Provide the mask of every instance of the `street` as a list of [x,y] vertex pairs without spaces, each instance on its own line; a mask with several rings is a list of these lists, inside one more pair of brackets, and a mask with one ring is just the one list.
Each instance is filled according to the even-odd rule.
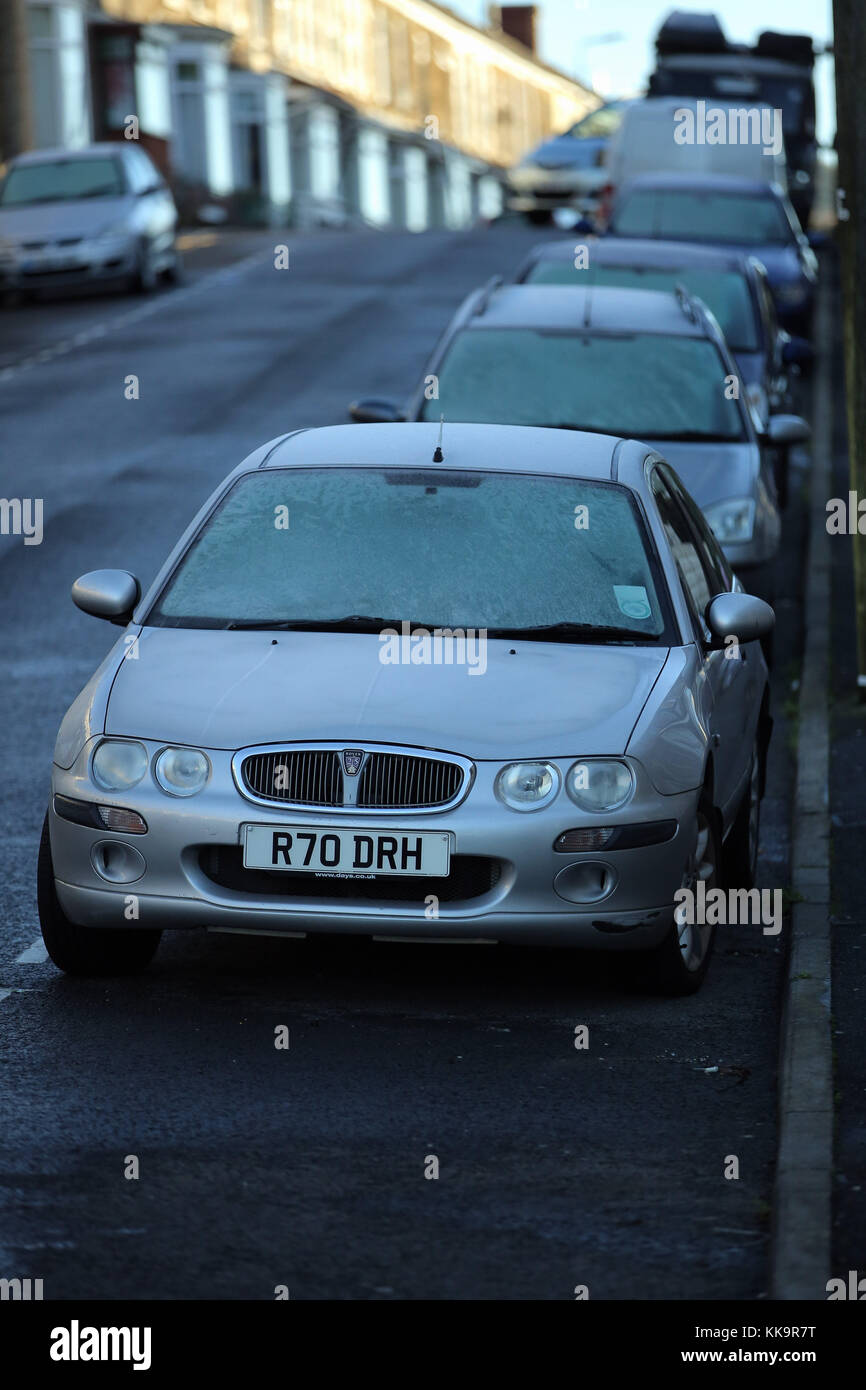
[[[466,232],[245,232],[188,253],[186,284],[143,299],[110,294],[21,305],[0,316],[0,496],[44,499],[43,543],[0,535],[0,623],[5,636],[0,715],[2,882],[0,886],[0,1260],[3,1270],[44,1279],[46,1299],[272,1299],[279,1284],[295,1299],[573,1299],[579,1285],[594,1299],[756,1299],[767,1295],[783,940],[754,926],[720,927],[714,963],[701,993],[682,1000],[650,999],[628,985],[615,957],[487,946],[247,938],[217,933],[167,933],[155,963],[142,977],[104,981],[62,977],[38,945],[34,873],[57,724],[118,633],[73,608],[68,587],[83,572],[116,565],[148,581],[213,486],[254,447],[292,428],[345,421],[349,401],[360,396],[405,397],[461,297],[494,274],[510,275],[540,231],[506,221]],[[781,553],[769,582],[777,612],[773,685],[775,727],[762,818],[759,886],[788,885],[792,694],[800,667],[804,473],[793,476]],[[289,269],[274,269],[275,235],[290,246]],[[724,1176],[730,1155],[739,1158],[739,1180]],[[130,1155],[140,1160],[137,1181],[124,1177]],[[440,1162],[437,1182],[424,1177],[431,1155]],[[274,1047],[279,1026],[289,1028],[289,1048]],[[574,1046],[577,1026],[588,1027],[588,1048]]]

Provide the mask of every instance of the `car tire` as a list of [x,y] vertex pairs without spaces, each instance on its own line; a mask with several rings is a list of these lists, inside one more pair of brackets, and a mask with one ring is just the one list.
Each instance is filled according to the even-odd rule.
[[[641,954],[639,969],[641,983],[654,993],[672,997],[683,997],[696,993],[700,988],[707,972],[715,940],[715,926],[680,924],[674,919],[667,935],[657,948]],[[698,806],[696,845],[684,875],[683,887],[693,887],[699,877],[703,878],[708,890],[720,886],[721,844],[717,814],[705,792]]]
[[164,282],[174,287],[178,286],[184,283],[185,279],[185,271],[182,257],[180,252],[175,250],[173,254],[173,259],[163,272],[163,278]]
[[760,745],[756,740],[752,755],[747,784],[740,806],[724,847],[724,873],[727,887],[750,889],[754,886],[757,872],[757,859],[760,828],[760,808],[762,776],[762,755]]
[[549,225],[552,220],[552,214],[550,210],[542,209],[531,209],[524,214],[531,225]]
[[66,973],[81,976],[116,976],[136,973],[149,965],[157,949],[162,935],[160,930],[132,929],[90,928],[73,923],[64,913],[56,892],[47,815],[45,816],[40,843],[37,874],[37,893],[38,909],[44,945],[53,963]]
[[158,274],[153,264],[153,258],[151,249],[147,243],[143,242],[139,251],[136,268],[129,280],[129,288],[132,293],[144,295],[150,293],[156,288],[158,280]]

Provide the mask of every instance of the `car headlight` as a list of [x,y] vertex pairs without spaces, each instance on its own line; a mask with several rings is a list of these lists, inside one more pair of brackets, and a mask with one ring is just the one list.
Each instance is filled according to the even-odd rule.
[[115,242],[119,240],[128,238],[130,235],[130,230],[127,224],[122,221],[109,224],[101,229],[92,239],[95,243],[110,242]]
[[565,780],[567,793],[582,810],[593,812],[606,812],[618,809],[630,800],[634,792],[635,782],[632,770],[626,763],[616,760],[587,759],[579,761],[570,768]]
[[704,507],[704,516],[721,544],[751,541],[753,535],[755,515],[755,501],[749,498],[738,498]]
[[162,790],[171,795],[182,797],[192,796],[199,792],[207,782],[210,771],[209,761],[205,754],[197,750],[188,748],[166,748],[158,755],[154,767],[155,778]]
[[114,791],[126,790],[138,784],[146,773],[148,764],[148,753],[142,744],[131,740],[106,740],[99,744],[93,756],[91,768],[94,781],[105,790]]
[[509,764],[498,773],[495,784],[495,793],[504,804],[517,811],[529,811],[542,808],[554,799],[559,790],[560,774],[555,765],[541,761]]

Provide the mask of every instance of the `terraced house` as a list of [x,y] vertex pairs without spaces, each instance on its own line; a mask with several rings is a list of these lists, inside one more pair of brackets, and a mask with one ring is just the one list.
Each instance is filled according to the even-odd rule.
[[532,5],[492,8],[490,28],[482,29],[425,0],[101,0],[1,0],[6,10],[19,10],[21,59],[28,76],[29,128],[23,146],[76,146],[134,131],[170,178],[180,202],[220,202],[236,217],[301,224],[353,221],[421,230],[429,226],[463,226],[501,211],[502,171],[534,143],[568,125],[599,103],[593,92],[537,59]]

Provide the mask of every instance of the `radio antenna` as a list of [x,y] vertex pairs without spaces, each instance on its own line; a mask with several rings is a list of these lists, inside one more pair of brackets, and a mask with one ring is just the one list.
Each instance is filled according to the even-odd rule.
[[432,461],[438,463],[444,461],[442,449],[442,443],[444,423],[444,413],[440,417],[440,424],[437,444],[434,452]]

